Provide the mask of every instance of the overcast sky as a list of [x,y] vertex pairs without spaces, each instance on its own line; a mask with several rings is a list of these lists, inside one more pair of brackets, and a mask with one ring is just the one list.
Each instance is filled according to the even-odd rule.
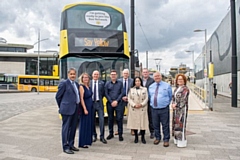
[[[201,53],[204,42],[204,32],[192,32],[196,29],[207,29],[207,37],[210,37],[211,35],[218,26],[229,10],[230,6],[230,0],[135,0],[135,11],[136,15],[135,22],[135,48],[139,50],[140,60],[143,64],[143,67],[146,67],[146,56],[145,52],[148,51],[149,55],[148,68],[156,68],[155,58],[161,58],[161,71],[163,72],[168,71],[171,66],[178,66],[181,62],[192,68],[192,53],[185,52],[185,50],[194,50],[195,58]],[[0,36],[6,39],[8,43],[33,44],[38,41],[38,28],[40,28],[41,35],[40,39],[49,38],[49,40],[41,42],[41,50],[58,50],[57,44],[59,43],[59,39],[60,13],[63,7],[67,4],[77,2],[81,2],[81,0],[76,1],[72,0],[0,0]],[[129,37],[130,38],[130,0],[94,0],[97,2],[108,3],[119,7],[123,9],[125,13]],[[34,49],[37,50],[37,44]],[[91,0],[83,0],[87,2]]]

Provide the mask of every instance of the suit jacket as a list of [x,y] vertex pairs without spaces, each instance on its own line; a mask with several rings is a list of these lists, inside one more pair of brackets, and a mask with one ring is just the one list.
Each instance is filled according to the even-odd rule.
[[[77,105],[76,104],[76,94],[74,90],[74,87],[69,79],[67,79],[62,81],[61,81],[58,87],[58,90],[55,97],[56,100],[59,108],[59,113],[63,115],[73,115],[76,110]],[[80,96],[79,89],[79,85],[76,81],[75,83],[78,91],[79,96]]]
[[[98,81],[98,91],[99,99],[101,107],[103,107],[103,102],[104,92],[105,94],[104,89],[104,85],[105,85],[103,81],[99,80]],[[93,95],[94,93],[93,80],[91,80],[90,83],[90,85],[92,89]]]
[[146,88],[148,89],[151,84],[155,82],[153,79],[154,78],[149,77],[147,80],[147,81],[145,85]]
[[[133,79],[132,78],[128,78],[128,84],[127,93],[128,93],[133,84]],[[124,86],[124,82],[125,82],[123,78],[120,78],[119,81],[121,81],[123,84]],[[123,89],[124,89],[124,88],[123,87]],[[123,91],[123,93],[124,93],[124,92]],[[124,95],[125,97],[125,94]]]

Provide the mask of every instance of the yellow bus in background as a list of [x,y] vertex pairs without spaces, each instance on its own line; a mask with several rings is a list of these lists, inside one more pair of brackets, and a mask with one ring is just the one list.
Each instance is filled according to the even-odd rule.
[[[38,90],[38,76],[36,75],[18,75],[18,84],[17,86],[19,91],[26,91],[37,92]],[[59,81],[59,77],[57,76],[39,76],[39,92],[56,92],[58,88]]]

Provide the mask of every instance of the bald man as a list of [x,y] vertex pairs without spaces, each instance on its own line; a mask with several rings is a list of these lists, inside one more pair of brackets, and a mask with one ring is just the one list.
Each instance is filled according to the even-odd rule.
[[153,76],[154,76],[154,80],[155,82],[149,86],[149,95],[150,103],[152,111],[152,119],[155,135],[156,140],[155,138],[154,144],[157,145],[160,143],[161,139],[161,134],[160,125],[162,126],[163,138],[164,143],[163,144],[164,147],[168,147],[169,145],[170,134],[169,119],[170,119],[169,112],[169,105],[172,99],[172,89],[170,85],[162,80],[162,76],[159,72],[155,72]]
[[[99,71],[95,70],[92,74],[92,79],[90,83],[90,85],[92,89],[93,95],[92,94],[93,104],[93,114],[95,120],[96,118],[96,112],[97,112],[99,120],[100,137],[100,141],[105,144],[107,144],[107,142],[104,137],[104,131],[105,133],[104,124],[104,108],[103,104],[104,90],[104,82],[100,80],[99,79]],[[94,122],[93,127],[93,142],[96,142],[97,138],[96,125]],[[96,121],[97,120],[93,121],[96,122]]]

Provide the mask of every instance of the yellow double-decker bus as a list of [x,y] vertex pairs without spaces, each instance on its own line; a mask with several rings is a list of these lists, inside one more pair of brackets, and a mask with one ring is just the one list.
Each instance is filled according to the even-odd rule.
[[[128,38],[127,34],[124,14],[123,10],[117,7],[111,5],[99,3],[89,2],[82,2],[66,5],[63,9],[61,14],[60,37],[60,42],[59,63],[60,75],[59,73],[61,79],[67,79],[67,72],[68,68],[72,67],[76,68],[77,72],[77,76],[79,76],[84,72],[88,73],[91,77],[93,70],[98,70],[100,74],[100,79],[105,82],[110,79],[110,71],[113,69],[117,71],[118,75],[121,75],[121,71],[126,68],[129,68],[129,56],[130,58],[129,49]],[[106,106],[104,110],[106,117]]]
[[38,85],[38,76],[36,75],[18,75],[18,82],[17,87],[19,91],[26,91],[37,92],[39,87],[39,91],[40,92],[56,92],[58,88],[59,81],[59,77],[55,76],[39,76],[39,86]]
[[77,69],[77,76],[86,71],[90,76],[94,70],[98,70],[100,72],[101,80],[106,81],[110,79],[109,75],[111,69],[115,69],[119,75],[124,68],[129,68],[129,49],[128,40],[124,15],[123,10],[117,7],[106,4],[89,2],[82,2],[80,3],[66,5],[63,9],[61,16],[60,41],[60,50],[59,57],[60,77],[66,80],[67,76],[67,72],[68,68],[73,67]]

